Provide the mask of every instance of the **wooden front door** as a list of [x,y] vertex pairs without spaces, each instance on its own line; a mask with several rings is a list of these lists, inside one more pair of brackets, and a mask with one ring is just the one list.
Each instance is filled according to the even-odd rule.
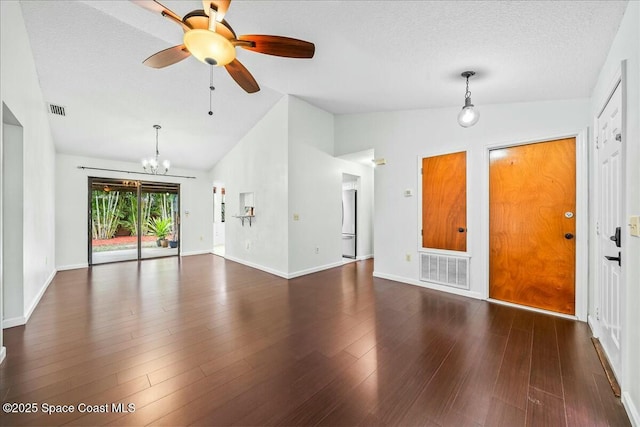
[[575,149],[575,138],[491,150],[489,187],[490,211],[490,298],[566,314],[575,314],[575,190],[576,186]]
[[451,153],[422,159],[422,247],[427,248],[459,251],[466,252],[466,152]]

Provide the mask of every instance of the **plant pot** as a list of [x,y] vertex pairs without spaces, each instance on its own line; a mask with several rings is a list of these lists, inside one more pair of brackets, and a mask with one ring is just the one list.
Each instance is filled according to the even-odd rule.
[[157,239],[156,244],[157,242],[157,247],[161,247],[162,245],[162,240],[164,239]]
[[162,239],[161,241],[161,245],[163,248],[167,248],[169,244],[169,241],[166,239]]
[[178,244],[178,241],[176,240],[170,240],[169,243],[169,247],[172,248],[177,248]]

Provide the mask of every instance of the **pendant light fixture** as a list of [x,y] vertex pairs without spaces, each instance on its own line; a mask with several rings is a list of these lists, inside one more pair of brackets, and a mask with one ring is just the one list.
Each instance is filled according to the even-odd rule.
[[147,159],[142,159],[142,165],[145,172],[151,174],[157,175],[158,174],[166,174],[170,167],[170,160],[165,160],[162,162],[163,172],[160,172],[160,165],[158,161],[159,154],[158,145],[158,132],[161,127],[160,125],[154,125],[156,132],[156,146],[155,157]]
[[463,127],[470,127],[474,125],[478,122],[479,118],[479,114],[478,110],[474,108],[474,106],[471,102],[471,93],[469,89],[469,78],[477,73],[473,71],[466,71],[462,73],[461,72],[461,76],[466,78],[466,82],[465,103],[462,109],[458,115],[458,123]]

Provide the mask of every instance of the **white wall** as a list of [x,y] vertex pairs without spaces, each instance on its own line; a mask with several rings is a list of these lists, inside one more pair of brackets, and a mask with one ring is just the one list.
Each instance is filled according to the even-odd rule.
[[2,167],[3,189],[2,219],[4,223],[2,238],[3,270],[3,314],[6,319],[20,319],[24,314],[24,290],[23,209],[23,127],[3,123],[3,158]]
[[30,316],[38,301],[55,274],[55,198],[54,191],[55,177],[54,170],[55,154],[45,105],[20,7],[18,2],[2,1],[0,5],[0,89],[0,97],[23,127],[24,189],[23,242],[24,256],[24,302],[22,318],[15,321],[24,322]]
[[[285,277],[292,277],[342,264],[341,229],[341,204],[342,172],[362,177],[362,206],[359,239],[359,253],[371,256],[372,210],[363,208],[372,204],[373,173],[371,168],[333,157],[334,134],[333,115],[292,96],[284,96],[273,108],[211,171],[211,181],[224,184],[226,190],[225,257]],[[252,191],[255,195],[255,221],[250,228],[246,222],[244,227],[232,215],[240,213],[239,194]],[[293,221],[293,213],[299,215],[299,220]]]
[[[471,287],[468,296],[483,297],[487,288],[487,263],[485,243],[482,236],[487,212],[487,193],[484,184],[489,169],[485,157],[487,145],[533,141],[575,134],[586,128],[588,121],[588,99],[501,105],[481,105],[481,93],[475,103],[481,111],[481,120],[472,128],[461,128],[455,119],[460,108],[447,108],[336,116],[335,127],[336,140],[335,144],[336,154],[344,154],[374,148],[376,158],[386,158],[388,164],[375,168],[375,235],[374,246],[376,275],[423,286],[418,280],[419,270],[418,256],[420,223],[418,201],[419,177],[418,158],[430,155],[463,150],[468,150],[468,201],[472,214],[468,219],[468,252],[471,257]],[[404,189],[414,189],[415,197],[403,197]],[[411,262],[406,261],[405,254],[411,254]]]
[[[176,169],[170,169],[170,175],[196,176],[196,179],[168,177],[160,175],[130,174],[82,169],[77,166],[82,166],[133,171],[141,171],[141,165],[137,163],[121,162],[91,158],[58,154],[56,158],[56,186],[55,193],[57,201],[56,208],[56,265],[59,270],[86,267],[88,259],[88,177],[99,177],[125,179],[136,179],[150,181],[180,183],[181,209],[181,255],[190,255],[210,252],[213,244],[212,213],[212,185],[206,172]],[[189,210],[189,216],[184,212]]]
[[[360,205],[358,222],[358,255],[371,255],[371,220],[372,210],[367,208],[370,204],[373,181],[372,168],[334,157],[334,116],[331,114],[295,97],[289,96],[289,275],[294,276],[342,264],[341,208],[342,194],[342,174],[347,173],[361,177],[361,190],[358,194]],[[294,214],[299,214],[299,220],[294,220]]]
[[[626,220],[631,215],[640,215],[640,70],[640,2],[630,1],[605,63],[602,68],[591,98],[590,119],[596,117],[617,71],[620,67],[621,61],[626,60],[626,114],[627,120],[624,132],[626,148],[626,174],[623,179],[626,190],[623,200]],[[622,269],[626,284],[627,293],[624,299],[623,314],[624,318],[621,385],[623,393],[623,402],[634,419],[635,425],[640,425],[640,339],[640,312],[637,308],[640,297],[640,268],[636,260],[640,260],[640,238],[630,236],[624,222],[622,239],[623,265]],[[590,282],[591,295],[590,313],[594,313],[596,297],[595,292],[596,288],[594,271],[592,271]],[[592,243],[596,241],[595,228],[595,215],[592,215],[590,227]],[[596,266],[596,246],[592,245],[590,253],[590,265]],[[591,163],[591,172],[595,172],[595,162]],[[590,146],[595,146],[592,139]]]
[[[288,274],[288,251],[287,208],[288,204],[287,185],[288,174],[287,165],[287,146],[288,142],[287,125],[288,98],[283,97],[238,143],[226,156],[215,165],[211,172],[211,182],[224,182],[226,191],[225,200],[226,213],[225,228],[225,258],[241,262],[283,276]],[[242,213],[239,204],[239,194],[252,191],[255,195],[255,220],[250,227],[247,221],[243,227],[241,221],[233,216]]]

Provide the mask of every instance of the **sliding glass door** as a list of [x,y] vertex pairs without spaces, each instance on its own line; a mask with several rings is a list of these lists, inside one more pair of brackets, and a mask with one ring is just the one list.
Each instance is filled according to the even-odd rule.
[[90,177],[89,182],[89,246],[88,257],[89,265],[149,258],[179,255],[180,228],[179,207],[179,184],[123,180]]
[[151,244],[143,244],[141,248],[141,258],[151,258],[178,255],[179,251],[179,188],[176,184],[156,183],[147,182],[141,184],[141,194],[142,206],[144,210],[144,217],[143,221],[147,226],[145,236],[153,238]]

